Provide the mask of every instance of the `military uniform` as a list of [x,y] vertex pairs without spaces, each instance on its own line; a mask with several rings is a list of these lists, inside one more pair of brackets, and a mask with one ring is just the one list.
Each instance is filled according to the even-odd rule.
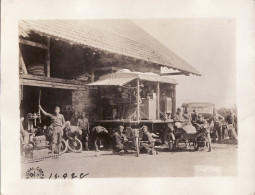
[[188,113],[184,113],[183,116],[184,121],[185,120],[187,124],[191,124],[191,115]]
[[98,144],[100,144],[99,134],[103,132],[108,133],[108,132],[104,127],[100,126],[95,126],[91,131],[91,135],[93,144],[96,151],[99,151]]
[[59,147],[62,140],[63,133],[63,129],[65,126],[65,120],[63,115],[58,112],[54,114],[50,114],[45,111],[39,106],[40,109],[43,113],[45,115],[51,119],[51,123],[50,127],[52,131],[51,138],[51,145],[52,153],[56,152],[55,151],[55,144],[58,144],[57,150],[58,148],[58,154],[60,151],[60,147]]
[[72,116],[70,120],[70,124],[73,126],[77,126],[78,124],[78,119],[79,121],[78,116],[74,116],[76,115]]
[[213,132],[213,140],[215,143],[216,139],[216,131],[218,135],[218,142],[220,142],[222,137],[223,137],[222,132],[222,126],[221,121],[224,120],[224,117],[219,114],[217,114],[213,116],[214,127]]
[[22,144],[28,144],[29,142],[29,133],[26,131],[25,131],[21,120],[20,122],[20,135],[22,139],[21,140]]
[[191,119],[192,123],[195,123],[196,122],[198,118],[198,114],[195,112],[194,111],[191,115]]
[[68,127],[64,130],[67,130],[65,132],[67,133],[65,133],[68,139],[69,138],[74,138],[78,136],[79,134],[79,128],[78,130],[77,126],[71,126],[69,127]]
[[175,127],[176,126],[178,128],[180,128],[190,123],[188,121],[185,117],[184,119],[184,115],[181,113],[177,114],[177,112],[174,116]]
[[88,150],[89,148],[88,149],[89,133],[90,133],[89,130],[89,122],[87,118],[81,118],[79,119],[78,120],[78,125],[81,130],[82,130],[82,134],[79,139],[80,139],[81,142],[85,144],[85,149]]
[[65,122],[64,116],[61,114],[56,115],[50,114],[47,113],[47,116],[51,118],[51,122],[52,134],[51,139],[52,137],[52,144],[60,144],[62,139],[63,133],[63,129]]
[[120,132],[115,132],[112,137],[113,137],[113,150],[116,152],[120,152],[122,150],[126,150],[126,148],[123,141],[124,139],[124,135],[119,133]]
[[199,117],[196,121],[195,123],[194,121],[194,125],[197,131],[200,130],[201,127],[200,126],[207,123],[207,121],[205,119],[201,118],[199,120]]
[[229,137],[231,137],[230,135],[230,131],[232,133],[235,139],[237,139],[237,135],[235,130],[235,126],[234,126],[236,123],[236,116],[232,113],[233,114],[229,114],[226,118],[227,128],[229,135]]
[[[147,130],[145,133],[144,131],[142,137],[141,141],[142,141],[140,145],[140,152],[143,153],[152,154],[154,149],[154,140],[151,134],[151,132],[150,134]],[[146,142],[143,142],[144,141]]]
[[174,121],[177,122],[183,122],[184,120],[183,116],[180,112],[179,114],[175,113],[174,117]]

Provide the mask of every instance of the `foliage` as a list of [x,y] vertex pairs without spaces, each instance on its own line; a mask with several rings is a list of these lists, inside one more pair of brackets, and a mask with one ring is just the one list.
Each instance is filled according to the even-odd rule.
[[225,118],[228,114],[231,109],[233,110],[233,111],[237,116],[237,109],[236,105],[232,106],[231,108],[221,107],[221,108],[217,110],[217,113],[221,115]]

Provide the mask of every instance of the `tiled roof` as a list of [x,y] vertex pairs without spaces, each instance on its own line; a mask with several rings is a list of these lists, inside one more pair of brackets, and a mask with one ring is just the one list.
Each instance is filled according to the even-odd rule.
[[50,36],[54,38],[77,44],[79,44],[97,49],[119,54],[143,60],[161,65],[170,68],[195,74],[200,75],[198,71],[178,56],[165,46],[142,29],[130,20],[107,20],[102,20],[32,20],[20,21],[19,26],[20,28]]

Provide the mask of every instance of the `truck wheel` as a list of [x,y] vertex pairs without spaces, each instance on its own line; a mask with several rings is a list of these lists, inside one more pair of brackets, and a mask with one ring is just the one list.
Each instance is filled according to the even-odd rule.
[[76,138],[73,140],[68,139],[67,142],[67,148],[71,151],[77,153],[82,151],[82,145],[81,141],[77,138]]
[[60,154],[64,154],[67,150],[67,144],[65,140],[63,138],[62,140],[59,146],[58,145]]

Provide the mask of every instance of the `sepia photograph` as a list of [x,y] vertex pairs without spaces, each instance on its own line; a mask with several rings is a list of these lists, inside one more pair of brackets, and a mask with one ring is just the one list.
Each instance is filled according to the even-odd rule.
[[159,0],[120,1],[116,0],[56,0],[52,1],[46,0],[1,0],[1,37],[0,130],[0,158],[1,162],[0,195],[56,195],[71,194],[112,195],[116,194],[127,195],[164,195],[168,194],[185,195],[251,195],[255,193],[255,141],[255,116],[254,112],[255,88],[254,44],[255,38],[254,13],[255,1],[207,0]]
[[20,146],[21,178],[26,179],[122,178],[133,177],[238,177],[238,128],[236,84],[236,21],[232,18],[200,18],[130,19],[53,19],[19,20],[17,25],[19,46],[19,93],[20,127]]

